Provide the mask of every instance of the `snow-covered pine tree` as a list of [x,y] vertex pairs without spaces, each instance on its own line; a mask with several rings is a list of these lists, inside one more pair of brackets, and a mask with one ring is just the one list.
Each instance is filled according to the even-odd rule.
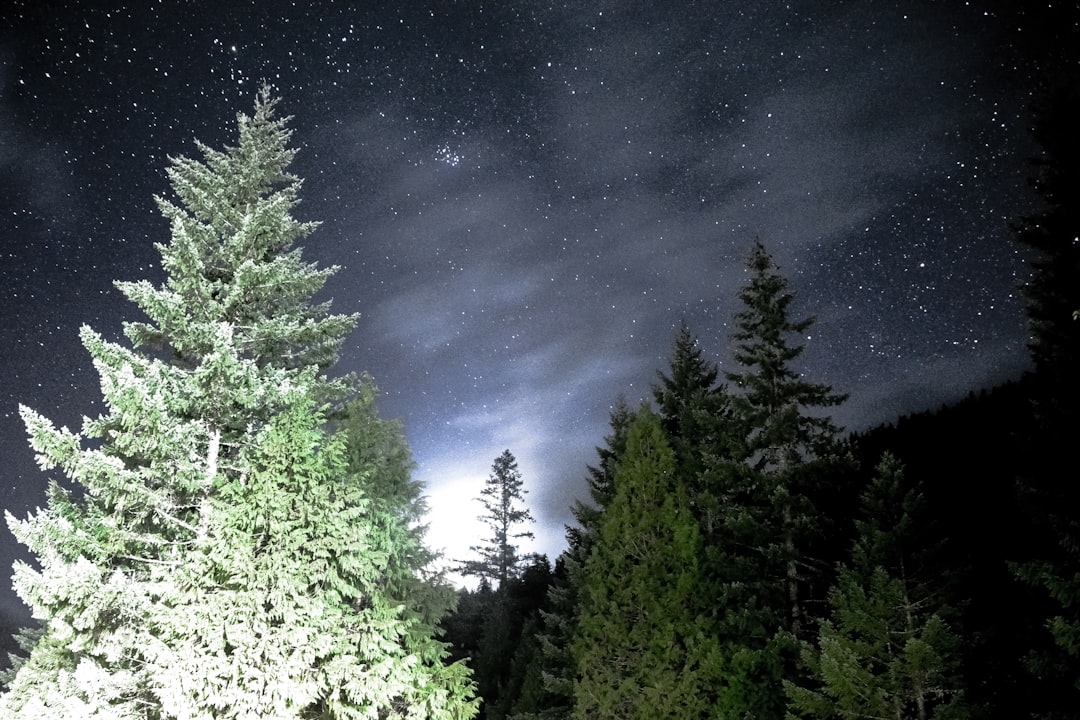
[[17,565],[14,586],[46,631],[0,702],[4,718],[114,719],[470,717],[476,712],[467,668],[443,663],[444,650],[415,602],[388,588],[391,560],[387,537],[407,535],[407,514],[371,495],[388,482],[377,475],[401,469],[377,459],[365,464],[347,456],[346,435],[327,436],[323,414],[328,402],[344,402],[356,388],[354,381],[326,376],[355,320],[312,300],[332,272],[304,262],[294,243],[316,227],[292,218],[301,181],[286,171],[295,151],[288,149],[287,118],[275,118],[276,101],[265,86],[258,95],[254,116],[239,115],[239,145],[220,152],[200,144],[204,160],[174,159],[168,174],[179,203],[158,199],[172,230],[171,243],[158,245],[167,281],[159,288],[146,281],[117,285],[150,319],[124,325],[133,348],[107,341],[85,326],[80,333],[100,378],[107,412],[72,433],[24,407],[21,411],[42,469],[60,469],[66,481],[50,481],[47,507],[8,525],[37,558],[37,566]]

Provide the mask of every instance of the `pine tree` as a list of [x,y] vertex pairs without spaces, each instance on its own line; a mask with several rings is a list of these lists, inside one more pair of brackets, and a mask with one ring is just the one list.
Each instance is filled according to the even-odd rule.
[[481,557],[477,560],[465,561],[462,565],[462,572],[467,575],[485,577],[498,582],[500,591],[505,589],[509,580],[517,576],[525,560],[519,553],[513,541],[520,538],[532,539],[535,535],[528,531],[516,531],[517,526],[533,520],[529,510],[516,504],[523,502],[526,493],[516,460],[508,448],[493,462],[492,469],[479,498],[486,512],[480,518],[490,529],[492,536],[485,539],[483,545],[470,547],[472,551]]
[[718,367],[706,359],[698,341],[684,321],[676,333],[667,373],[658,372],[658,382],[652,389],[664,429],[677,459],[678,471],[686,484],[694,511],[699,520],[706,544],[710,543],[721,514],[722,499],[710,476],[705,470],[710,460],[730,457],[736,450],[738,429],[733,421],[731,401],[726,386],[717,385]]
[[1074,109],[1080,100],[1080,70],[1075,66],[1053,83],[1041,87],[1042,94],[1033,111],[1033,136],[1042,149],[1034,164],[1036,172],[1032,182],[1041,204],[1038,211],[1022,218],[1014,227],[1016,237],[1032,254],[1033,277],[1023,287],[1032,338],[1030,349],[1040,387],[1035,399],[1041,420],[1060,438],[1075,439],[1075,430],[1080,421],[1080,381],[1075,370],[1080,360],[1080,241],[1080,209],[1076,201],[1080,188],[1080,143],[1075,130]]
[[173,232],[170,244],[159,244],[166,283],[116,283],[150,320],[123,326],[133,348],[108,341],[84,326],[80,334],[99,374],[107,412],[73,433],[22,407],[32,446],[44,471],[59,468],[66,480],[50,482],[47,507],[20,521],[7,515],[12,532],[35,554],[39,567],[17,566],[14,587],[47,629],[0,703],[6,718],[300,718],[469,717],[475,710],[466,669],[443,664],[444,649],[401,593],[386,589],[392,543],[407,534],[370,490],[382,488],[371,472],[350,471],[345,436],[324,430],[326,403],[346,400],[356,383],[326,376],[355,317],[328,314],[328,304],[311,300],[333,271],[305,263],[294,243],[316,227],[292,218],[301,181],[287,172],[289,131],[264,86],[252,116],[239,115],[239,145],[219,152],[200,144],[204,160],[174,159],[168,174],[179,203],[158,199]]
[[719,680],[713,643],[700,631],[701,608],[712,600],[699,595],[697,566],[700,538],[697,523],[691,514],[685,489],[677,477],[675,458],[656,415],[644,408],[631,426],[625,454],[617,468],[615,497],[601,520],[597,541],[588,560],[579,628],[573,650],[578,675],[574,685],[573,717],[633,719],[712,717],[714,692]]
[[346,444],[346,458],[350,475],[365,478],[365,490],[374,509],[367,516],[376,529],[372,538],[379,543],[371,550],[387,559],[382,582],[384,592],[402,602],[418,623],[412,634],[417,643],[430,643],[437,634],[440,621],[456,605],[456,594],[441,572],[433,571],[439,557],[427,547],[424,540],[427,528],[424,519],[428,509],[421,483],[412,477],[413,460],[400,423],[379,417],[375,402],[375,388],[368,383],[355,398],[346,405],[340,425]]
[[960,640],[947,624],[948,609],[943,604],[941,590],[933,585],[936,575],[926,566],[928,547],[922,547],[919,536],[921,497],[917,488],[906,488],[901,464],[889,455],[884,456],[873,481],[863,496],[862,520],[857,521],[857,536],[849,564],[843,565],[829,594],[830,615],[820,627],[816,646],[807,644],[803,654],[817,687],[809,688],[786,682],[792,712],[799,717],[835,718],[954,719],[968,717],[959,670]]
[[684,320],[680,325],[675,338],[669,364],[668,374],[657,372],[659,382],[653,386],[652,391],[665,430],[670,438],[677,438],[691,433],[692,413],[695,404],[715,390],[718,374],[717,367],[706,360],[696,338],[692,334]]
[[790,306],[794,298],[762,243],[756,241],[748,264],[753,276],[739,294],[744,307],[735,317],[736,324],[734,357],[744,370],[727,374],[728,380],[740,391],[733,401],[737,417],[742,424],[747,466],[753,478],[752,482],[761,486],[778,533],[777,539],[783,559],[788,608],[784,627],[799,636],[803,625],[801,559],[798,545],[802,533],[820,523],[803,482],[811,468],[820,461],[832,458],[836,451],[839,432],[829,417],[819,410],[842,403],[846,396],[834,393],[828,385],[806,382],[793,364],[801,354],[804,346],[790,344],[790,339],[804,333],[813,323],[812,317],[798,322],[790,320]]
[[13,636],[14,643],[19,653],[8,652],[8,666],[0,672],[0,692],[6,691],[14,679],[19,669],[25,662],[27,658],[44,635],[45,628],[40,626],[21,627]]
[[624,455],[629,431],[636,414],[623,397],[618,397],[612,407],[609,415],[610,433],[604,438],[605,446],[597,447],[598,463],[587,467],[587,483],[591,503],[575,501],[572,512],[578,525],[567,527],[567,548],[557,560],[553,581],[548,593],[548,610],[542,613],[543,629],[538,638],[542,691],[536,701],[536,710],[522,713],[514,720],[533,720],[537,718],[569,718],[573,703],[574,682],[577,675],[572,650],[578,630],[580,608],[585,580],[585,566],[597,538],[601,521],[615,494],[615,476],[620,458]]
[[816,486],[832,467],[839,432],[822,410],[843,400],[824,385],[807,382],[794,366],[803,348],[791,341],[806,331],[813,320],[793,321],[790,316],[794,298],[763,245],[757,242],[749,258],[750,282],[738,293],[743,307],[735,316],[734,357],[741,370],[725,374],[730,386],[730,413],[713,419],[717,424],[711,436],[714,450],[707,455],[702,482],[717,498],[717,521],[710,523],[705,570],[715,596],[715,632],[723,644],[727,667],[719,704],[725,716],[779,717],[786,702],[781,681],[797,673],[798,656],[796,638],[806,633],[805,590],[822,565],[808,552],[815,533],[822,532],[823,519],[815,504]]
[[[204,159],[174,158],[167,174],[179,204],[162,196],[156,199],[173,232],[170,244],[156,244],[168,280],[157,288],[147,281],[116,283],[123,293],[146,313],[151,322],[125,322],[125,333],[136,347],[158,348],[172,367],[190,372],[204,367],[221,347],[223,333],[228,333],[238,359],[260,370],[274,368],[294,370],[314,366],[323,371],[336,361],[342,341],[355,325],[356,315],[328,315],[329,302],[317,303],[312,299],[338,267],[320,268],[304,261],[296,242],[311,234],[319,223],[296,221],[289,212],[297,205],[301,181],[286,170],[297,152],[289,147],[288,117],[275,118],[276,102],[264,85],[253,117],[239,116],[239,145],[219,151],[197,142]],[[221,430],[245,433],[252,415],[264,420],[274,414],[275,406],[250,393],[254,388],[214,385],[231,391],[224,394],[205,391],[188,413],[217,420]],[[350,389],[346,379],[333,380],[321,375],[316,379],[321,401],[343,395]],[[208,370],[204,379],[208,383],[223,380]]]
[[598,460],[596,465],[586,466],[589,502],[575,501],[572,507],[572,513],[578,524],[578,528],[568,528],[567,540],[571,547],[582,546],[583,551],[582,558],[587,557],[589,544],[596,531],[600,517],[615,495],[614,479],[618,462],[625,449],[629,428],[636,414],[624,398],[619,396],[614,403],[609,414],[610,433],[604,438],[605,444],[596,448]]

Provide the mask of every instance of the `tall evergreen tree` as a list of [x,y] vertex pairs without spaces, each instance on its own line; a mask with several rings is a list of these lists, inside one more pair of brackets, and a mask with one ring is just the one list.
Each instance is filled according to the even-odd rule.
[[526,492],[516,460],[508,448],[493,462],[492,469],[479,498],[485,509],[485,514],[479,517],[488,527],[493,535],[484,539],[484,544],[470,548],[480,559],[465,561],[462,565],[462,572],[467,575],[486,577],[499,583],[499,590],[505,590],[508,581],[518,575],[525,560],[519,553],[515,540],[522,538],[532,539],[534,535],[529,531],[518,531],[518,526],[533,519],[528,509],[518,504],[523,502]]
[[[609,414],[610,433],[604,438],[605,444],[595,448],[598,459],[597,464],[587,466],[587,488],[589,496],[588,503],[576,499],[571,510],[578,524],[577,528],[568,528],[567,540],[570,546],[588,545],[596,530],[600,517],[615,495],[614,480],[619,459],[625,450],[629,428],[636,413],[621,395],[616,399]],[[589,552],[584,548],[583,559]]]
[[39,566],[17,565],[14,587],[47,629],[0,702],[6,718],[316,718],[470,717],[475,709],[466,668],[443,665],[444,648],[430,637],[430,624],[387,584],[391,540],[406,535],[370,491],[385,466],[350,473],[344,435],[327,435],[323,410],[328,401],[343,402],[355,384],[325,375],[355,318],[328,314],[328,304],[312,302],[333,269],[305,263],[294,243],[316,227],[292,218],[301,182],[286,170],[295,152],[288,148],[287,120],[275,117],[275,101],[265,86],[258,95],[254,116],[239,115],[239,144],[220,153],[200,144],[204,160],[174,159],[168,174],[178,201],[158,200],[173,232],[170,244],[159,244],[166,284],[118,283],[118,288],[150,318],[123,327],[134,348],[107,341],[85,326],[80,334],[98,372],[107,412],[73,433],[22,407],[32,446],[44,471],[58,468],[68,480],[50,482],[47,507],[20,521],[7,515],[12,532],[35,554]]
[[687,324],[682,322],[676,334],[667,372],[658,372],[658,382],[651,388],[663,425],[676,456],[679,472],[687,486],[692,506],[700,522],[707,542],[719,517],[721,500],[704,471],[708,457],[730,455],[734,427],[731,421],[731,403],[725,386],[717,385],[718,367],[706,359],[697,339],[692,334]]
[[636,414],[623,397],[618,397],[609,414],[610,431],[603,446],[597,447],[598,463],[587,467],[587,483],[590,502],[575,501],[571,510],[578,525],[567,527],[567,548],[556,561],[556,569],[548,595],[547,611],[542,611],[542,630],[537,639],[539,646],[537,665],[542,685],[529,707],[519,709],[514,720],[536,720],[540,718],[570,718],[573,701],[573,691],[576,674],[572,648],[577,633],[586,562],[596,541],[600,523],[615,494],[615,476],[619,461],[625,451],[629,430]]
[[701,482],[718,498],[716,520],[710,523],[704,573],[715,597],[714,631],[723,645],[726,666],[719,704],[724,716],[779,717],[787,704],[781,681],[794,677],[798,669],[798,646],[794,639],[806,633],[805,590],[823,563],[813,561],[810,549],[814,534],[822,532],[822,517],[815,504],[816,486],[829,466],[839,432],[822,410],[843,400],[826,386],[805,381],[795,365],[803,346],[792,342],[810,326],[812,320],[793,321],[790,316],[794,298],[763,245],[757,242],[749,258],[750,282],[738,293],[743,307],[735,316],[734,356],[741,369],[725,374],[730,386],[730,413],[715,421]]
[[371,551],[387,559],[382,582],[386,593],[402,602],[414,613],[419,624],[414,635],[418,641],[428,642],[436,635],[439,622],[456,604],[456,595],[452,586],[446,582],[443,573],[434,570],[438,555],[429,549],[424,540],[427,528],[424,519],[428,509],[421,483],[412,477],[413,461],[400,422],[381,419],[376,408],[374,387],[367,383],[355,398],[346,405],[339,424],[345,439],[349,474],[365,478],[365,489],[373,508],[368,515],[371,523],[378,527],[373,539],[379,543]]
[[821,625],[816,645],[807,644],[803,654],[817,687],[803,687],[787,681],[792,713],[800,717],[828,718],[957,719],[969,716],[959,671],[960,640],[946,622],[948,614],[935,574],[925,561],[933,545],[925,547],[919,536],[921,497],[917,487],[906,488],[902,465],[888,454],[879,465],[874,480],[863,495],[862,519],[857,521],[857,537],[848,563],[840,567],[838,578],[829,595],[830,615]]
[[653,386],[652,392],[665,430],[672,439],[691,433],[692,409],[703,397],[714,391],[719,373],[717,367],[706,359],[696,339],[685,321],[680,324],[673,344],[668,373],[658,371],[658,383]]
[[[336,362],[342,341],[355,325],[355,315],[329,315],[329,302],[314,302],[315,296],[338,267],[320,268],[303,260],[298,241],[313,233],[319,223],[297,221],[290,212],[298,203],[301,180],[287,170],[297,151],[288,147],[290,117],[275,118],[276,101],[264,85],[253,117],[239,115],[239,145],[219,151],[197,142],[204,159],[173,158],[167,173],[177,201],[158,196],[157,202],[173,234],[168,244],[157,244],[167,281],[158,288],[148,281],[118,282],[117,287],[148,316],[150,322],[125,322],[124,331],[136,348],[159,349],[171,367],[190,372],[202,367],[220,350],[222,333],[228,333],[238,359],[259,369],[297,370],[313,366],[322,372]],[[188,413],[215,419],[222,430],[243,434],[251,417],[267,420],[277,408],[246,388],[217,385],[226,393],[203,392]],[[342,397],[350,389],[346,379],[330,379],[322,373],[315,378],[321,400]],[[209,383],[219,379],[208,371],[204,380]]]
[[738,441],[738,426],[733,421],[733,408],[726,386],[716,384],[719,373],[717,366],[706,359],[698,341],[684,321],[676,332],[667,372],[658,372],[658,383],[654,384],[652,391],[664,429],[677,459],[678,471],[686,484],[692,506],[700,523],[706,545],[710,545],[722,512],[723,497],[713,482],[714,476],[704,471],[710,460],[728,458],[737,453]]
[[741,425],[746,463],[754,484],[764,491],[762,498],[767,504],[765,521],[775,523],[778,549],[783,558],[787,606],[784,627],[797,636],[803,629],[803,609],[800,596],[803,579],[799,543],[805,532],[814,530],[820,523],[806,485],[816,464],[835,456],[839,431],[822,409],[841,404],[847,396],[835,393],[828,385],[807,382],[793,364],[803,352],[803,346],[791,343],[792,338],[801,336],[814,323],[812,318],[794,322],[789,315],[794,296],[760,240],[754,246],[748,264],[752,279],[738,294],[744,308],[735,315],[734,356],[743,371],[726,374],[729,381],[739,390],[732,402]]
[[579,628],[574,646],[577,677],[575,681],[573,718],[642,719],[712,717],[715,687],[719,683],[718,658],[710,638],[701,631],[702,607],[712,599],[700,596],[697,567],[700,537],[684,487],[677,476],[675,458],[656,415],[643,408],[631,427],[624,456],[617,469],[615,497],[601,520],[598,537],[588,560]]

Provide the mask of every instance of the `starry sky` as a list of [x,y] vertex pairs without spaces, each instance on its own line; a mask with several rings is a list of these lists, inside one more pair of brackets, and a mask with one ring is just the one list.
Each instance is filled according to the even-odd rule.
[[[219,148],[235,141],[235,113],[251,111],[260,81],[271,82],[294,129],[295,172],[305,180],[298,217],[324,223],[304,244],[307,259],[343,267],[326,288],[337,312],[361,312],[338,369],[370,371],[382,390],[381,413],[402,420],[431,504],[429,543],[461,558],[480,535],[478,494],[496,456],[508,448],[519,459],[537,541],[522,548],[556,555],[616,396],[637,403],[665,366],[676,327],[684,319],[721,370],[730,368],[729,339],[753,239],[766,243],[798,297],[796,313],[818,317],[805,339],[804,371],[851,397],[834,418],[856,430],[1016,377],[1027,367],[1027,333],[1018,286],[1028,271],[1006,223],[1033,206],[1027,185],[1033,41],[1016,15],[988,2],[834,2],[463,0],[373,2],[8,0],[0,19],[0,505],[17,515],[42,502],[46,476],[36,468],[16,411],[21,402],[70,427],[103,410],[95,374],[76,336],[83,322],[112,338],[137,311],[112,287],[112,280],[163,279],[153,242],[169,238],[152,196],[169,191],[164,172],[170,155],[196,155],[195,138]],[[0,585],[0,615],[23,617],[5,579]],[[6,528],[0,529],[0,568],[19,552]]]

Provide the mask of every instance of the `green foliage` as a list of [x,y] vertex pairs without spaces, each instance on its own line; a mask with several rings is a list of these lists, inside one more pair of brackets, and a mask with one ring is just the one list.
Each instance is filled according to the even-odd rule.
[[507,716],[512,720],[538,720],[547,706],[547,697],[543,677],[543,657],[540,642],[542,631],[538,618],[530,618],[522,629],[520,641],[511,664],[509,696],[513,699],[512,712]]
[[680,326],[675,338],[667,373],[658,373],[659,381],[652,389],[665,432],[677,459],[678,471],[686,484],[692,505],[697,516],[706,542],[712,537],[722,510],[720,493],[712,483],[713,477],[705,472],[711,459],[730,456],[737,443],[737,427],[732,421],[731,399],[725,386],[717,386],[718,368],[706,359],[698,342],[684,321]]
[[794,297],[762,244],[756,243],[748,261],[749,281],[739,294],[743,307],[735,316],[734,355],[740,371],[725,373],[730,389],[717,393],[724,401],[698,405],[695,444],[702,459],[695,483],[699,490],[695,505],[705,541],[702,557],[702,577],[715,601],[709,627],[719,643],[725,667],[717,706],[725,717],[778,717],[786,704],[782,681],[795,678],[800,673],[796,640],[808,631],[805,604],[822,566],[810,552],[825,525],[816,503],[817,488],[834,472],[838,431],[823,410],[843,400],[826,385],[807,382],[795,366],[803,347],[792,342],[808,329],[812,320],[793,321],[789,318]]
[[511,701],[508,685],[510,677],[510,664],[520,639],[520,620],[506,592],[509,588],[504,586],[490,596],[490,603],[485,607],[481,625],[479,629],[480,640],[476,655],[469,659],[477,680],[478,693],[481,698],[481,716],[486,720],[501,719],[505,717]]
[[1049,525],[1057,540],[1057,548],[1047,556],[1014,565],[1014,572],[1022,581],[1047,593],[1054,604],[1046,624],[1058,652],[1032,652],[1027,660],[1030,670],[1040,677],[1051,677],[1064,674],[1066,680],[1080,690],[1080,522],[1062,517],[1058,512],[1048,513]]
[[921,499],[916,490],[905,488],[902,466],[887,454],[878,467],[877,475],[863,497],[863,519],[856,522],[858,533],[849,564],[840,567],[837,582],[829,593],[830,616],[820,626],[816,647],[808,644],[802,654],[814,678],[814,688],[786,682],[792,713],[800,717],[841,718],[966,718],[969,714],[958,669],[960,641],[946,623],[947,612],[922,563],[926,548],[919,548],[916,527]]
[[485,708],[485,717],[491,720],[529,712],[542,708],[546,703],[541,676],[539,636],[543,630],[544,611],[547,606],[549,590],[552,584],[552,571],[546,555],[537,555],[524,570],[520,577],[511,582],[507,596],[512,613],[511,635],[514,643],[511,652],[501,658],[503,683],[500,689],[498,706],[492,709]]
[[5,691],[9,688],[19,669],[25,662],[29,655],[38,644],[45,632],[45,628],[40,626],[23,627],[16,632],[13,637],[15,645],[18,649],[18,654],[12,652],[8,653],[9,666],[0,672],[0,691]]
[[538,636],[541,625],[541,614],[551,582],[551,569],[545,555],[537,555],[523,570],[519,576],[511,578],[497,590],[492,590],[488,578],[482,578],[480,586],[476,591],[461,590],[457,610],[448,616],[445,624],[447,640],[451,643],[454,656],[468,659],[481,698],[480,717],[490,720],[500,720],[521,711],[520,704],[531,700],[523,700],[523,693],[530,693],[539,703],[542,692],[538,652]]
[[418,623],[412,635],[417,642],[428,644],[437,633],[438,624],[456,602],[455,590],[446,582],[443,573],[432,570],[439,557],[424,544],[426,526],[423,521],[427,511],[422,484],[412,477],[413,460],[400,423],[379,417],[375,404],[374,390],[368,385],[345,408],[340,430],[344,434],[349,475],[361,478],[372,509],[365,520],[372,526],[373,551],[387,558],[382,580],[383,592],[403,603]]
[[803,346],[790,344],[791,338],[801,337],[813,323],[813,318],[796,321],[790,320],[790,308],[795,297],[787,290],[787,281],[778,271],[770,255],[761,243],[756,242],[747,265],[752,274],[749,283],[738,293],[744,307],[735,316],[735,359],[744,370],[726,374],[729,381],[740,391],[732,401],[744,425],[746,452],[756,470],[782,473],[796,465],[809,462],[833,452],[838,431],[828,416],[810,410],[830,407],[842,403],[847,396],[834,393],[828,385],[806,382],[794,364],[803,351]]
[[[275,408],[257,395],[258,386],[232,386],[216,375],[213,363],[207,362],[218,349],[221,332],[229,333],[239,359],[264,366],[297,369],[313,365],[323,371],[336,361],[343,338],[354,327],[356,316],[328,314],[329,304],[313,302],[313,298],[338,267],[319,268],[304,261],[296,242],[312,233],[318,224],[294,220],[290,211],[297,205],[301,181],[286,169],[297,151],[286,147],[292,132],[285,127],[290,118],[275,118],[276,101],[265,86],[259,93],[254,116],[238,115],[239,145],[219,151],[197,142],[204,159],[174,158],[167,173],[178,202],[158,197],[159,208],[171,225],[172,237],[169,244],[156,244],[168,281],[157,289],[146,281],[116,283],[123,293],[140,307],[151,322],[125,322],[125,332],[135,345],[161,349],[170,363],[186,370],[202,367],[206,391],[193,404],[192,412],[226,420],[231,405],[239,404],[237,422],[246,421],[255,407],[265,420]],[[346,390],[345,381],[319,378],[320,402]]]
[[179,718],[212,710],[218,718],[239,718],[270,714],[275,717],[301,717],[314,711],[335,718],[376,718],[391,710],[440,717],[463,701],[466,672],[459,666],[443,668],[441,643],[416,643],[414,626],[421,620],[385,590],[390,558],[380,524],[366,521],[375,510],[367,495],[363,477],[346,474],[344,436],[326,439],[319,429],[324,419],[302,404],[276,416],[243,453],[242,462],[252,470],[244,482],[225,485],[214,497],[210,530],[195,549],[196,555],[177,570],[177,590],[151,620],[162,648],[149,659],[167,672],[154,678],[161,684],[155,691]]
[[636,414],[623,397],[618,397],[609,414],[610,433],[604,438],[606,444],[596,448],[599,463],[587,467],[587,481],[590,503],[575,501],[572,512],[578,524],[578,528],[568,528],[567,538],[571,551],[576,547],[582,548],[579,555],[582,559],[588,555],[588,549],[601,515],[615,495],[614,479],[618,462],[624,452],[629,428]]
[[792,338],[801,336],[811,325],[813,320],[791,321],[790,308],[794,298],[762,243],[756,242],[749,259],[750,281],[739,293],[744,308],[735,315],[735,358],[744,370],[726,375],[738,391],[732,398],[735,420],[741,429],[741,449],[735,454],[742,467],[731,468],[721,459],[718,470],[729,475],[728,489],[744,499],[734,505],[744,511],[734,524],[745,524],[755,544],[770,560],[779,559],[782,563],[787,607],[781,627],[798,637],[804,629],[803,593],[807,580],[803,573],[812,566],[805,552],[809,538],[821,531],[822,518],[814,503],[814,488],[836,458],[838,430],[822,409],[841,403],[846,397],[833,392],[829,386],[806,381],[794,365],[804,347],[790,343]]
[[617,467],[615,496],[601,520],[598,537],[587,562],[578,635],[573,647],[576,671],[574,718],[677,718],[709,716],[718,676],[716,649],[702,629],[702,608],[708,600],[699,595],[697,563],[700,537],[684,487],[676,473],[676,461],[656,415],[643,408],[630,428],[625,454]]
[[28,408],[20,409],[40,466],[67,479],[51,481],[47,508],[8,525],[37,558],[37,566],[17,565],[14,587],[46,629],[0,702],[4,718],[136,718],[467,718],[476,712],[467,668],[445,664],[446,647],[435,639],[435,625],[449,601],[445,589],[422,580],[429,555],[413,525],[423,509],[409,476],[408,451],[396,428],[376,418],[368,389],[351,405],[343,433],[328,435],[325,413],[361,388],[352,380],[324,376],[355,318],[328,314],[328,305],[311,302],[330,272],[303,262],[293,243],[315,227],[290,217],[300,182],[285,170],[294,153],[285,147],[289,134],[264,87],[253,117],[240,116],[240,145],[220,153],[200,145],[205,161],[175,159],[168,173],[179,202],[159,201],[172,227],[172,243],[158,246],[167,278],[159,289],[146,282],[117,284],[150,319],[124,325],[132,350],[83,328],[80,335],[101,378],[106,414],[84,420],[80,433],[57,427]]
[[569,718],[573,701],[573,686],[576,673],[572,650],[579,619],[580,597],[584,580],[584,558],[579,554],[581,545],[572,545],[557,559],[555,571],[547,596],[547,609],[540,612],[542,626],[536,637],[538,646],[535,659],[541,687],[528,709],[535,716],[545,718]]
[[706,360],[687,324],[683,321],[677,331],[669,364],[668,374],[658,372],[658,383],[653,386],[652,391],[665,430],[669,438],[677,438],[691,433],[689,425],[693,422],[693,406],[715,390],[718,373],[716,366]]
[[[591,503],[575,502],[572,512],[579,525],[567,528],[568,547],[557,559],[555,572],[547,596],[547,608],[540,611],[542,622],[537,635],[537,652],[530,664],[515,717],[519,720],[537,720],[541,718],[568,718],[571,712],[576,672],[572,649],[578,626],[581,600],[586,574],[585,565],[597,538],[600,522],[615,493],[615,476],[619,461],[625,451],[629,430],[636,414],[621,396],[614,403],[609,416],[611,432],[605,437],[605,446],[597,447],[598,463],[588,467],[587,481]],[[537,689],[527,684],[538,675],[541,687]]]
[[[1080,622],[1076,618],[1080,604],[1080,582],[1075,574],[1070,578],[1062,578],[1058,569],[1048,564],[1035,565],[1033,576],[1038,578],[1047,589],[1053,599],[1061,605],[1063,613],[1050,619],[1048,626],[1057,644],[1070,655],[1080,659]],[[1070,548],[1080,547],[1074,540]],[[1075,682],[1080,688],[1080,677]],[[1070,618],[1066,620],[1065,613],[1069,614]]]

